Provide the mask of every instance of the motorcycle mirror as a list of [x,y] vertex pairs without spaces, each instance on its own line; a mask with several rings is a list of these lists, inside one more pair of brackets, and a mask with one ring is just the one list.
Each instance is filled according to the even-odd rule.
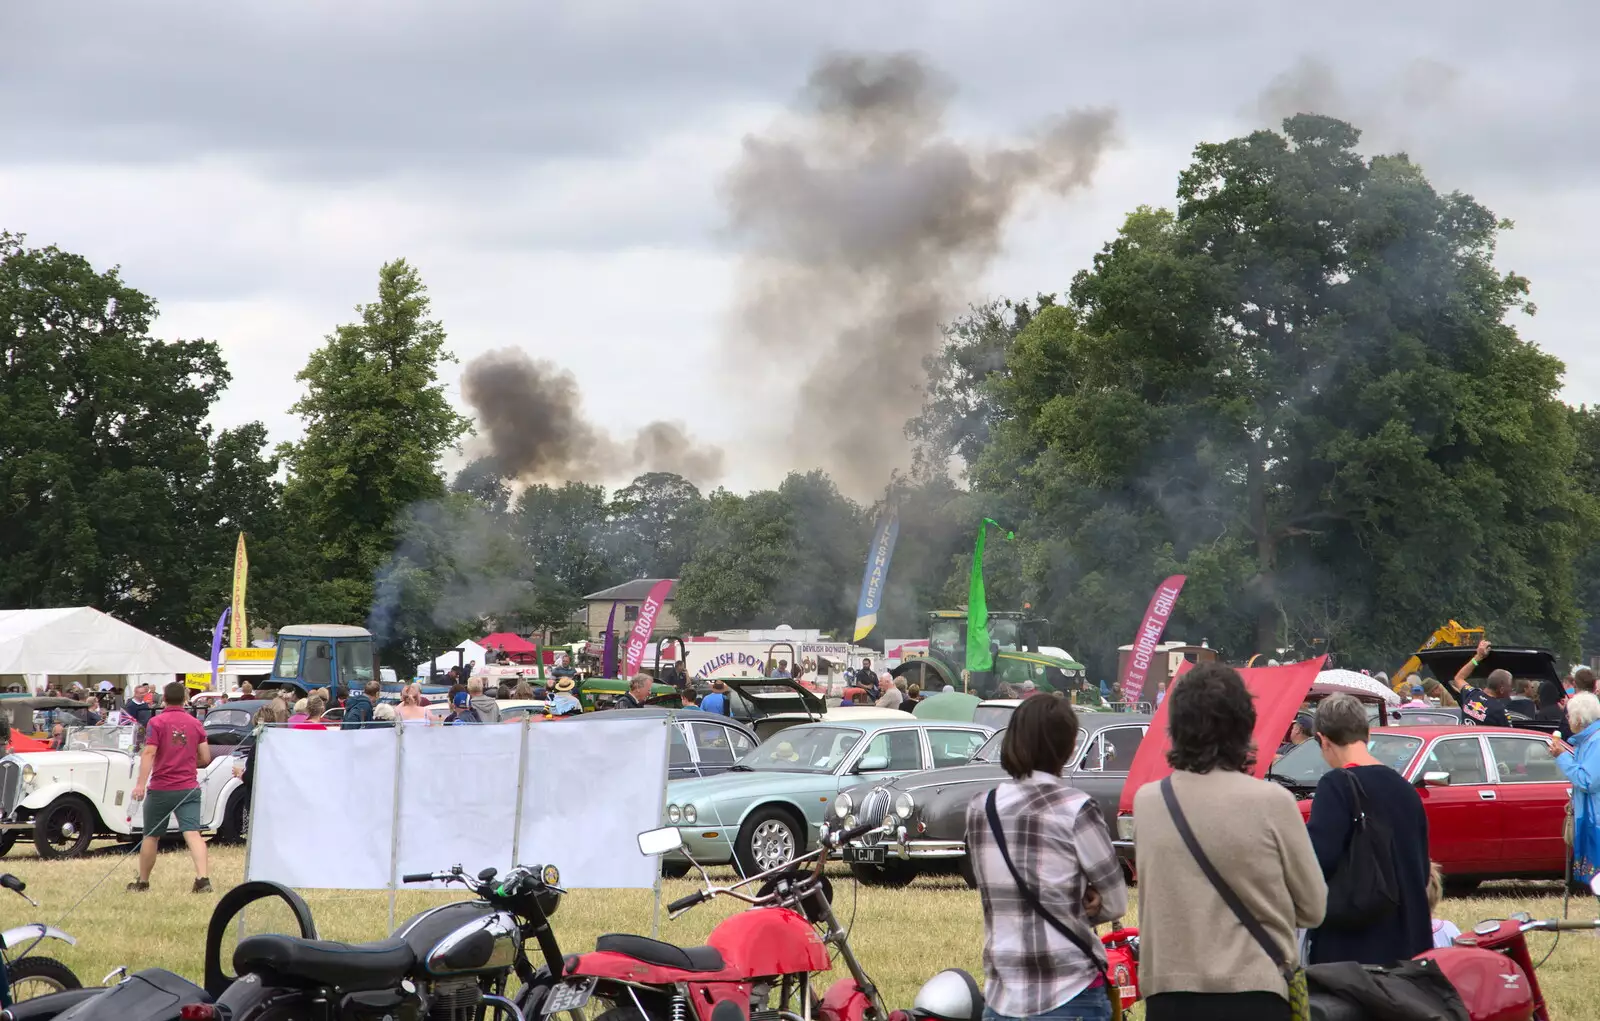
[[1590,880],[1590,887],[1597,897],[1600,897],[1600,873],[1598,873]]
[[677,827],[663,827],[656,829],[642,832],[637,835],[638,846],[641,854],[648,856],[658,855],[677,850],[683,847],[682,835]]
[[492,867],[481,870],[477,877],[480,882],[487,883],[493,881],[497,874],[497,870]]

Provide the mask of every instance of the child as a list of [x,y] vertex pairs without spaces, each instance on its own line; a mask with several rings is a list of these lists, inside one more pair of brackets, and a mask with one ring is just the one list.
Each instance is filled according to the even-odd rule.
[[[1432,922],[1433,948],[1446,948],[1452,946],[1454,939],[1460,935],[1460,931],[1456,925],[1447,919],[1434,918]],[[1427,891],[1430,913],[1435,912],[1442,897],[1443,887],[1443,876],[1438,864],[1430,862],[1430,874]]]

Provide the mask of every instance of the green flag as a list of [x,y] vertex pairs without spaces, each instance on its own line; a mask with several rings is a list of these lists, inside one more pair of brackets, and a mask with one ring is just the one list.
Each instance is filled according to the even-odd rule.
[[[984,518],[977,533],[975,549],[971,572],[968,603],[968,624],[966,654],[966,669],[975,672],[992,670],[993,664],[987,620],[988,615],[983,573],[983,559],[987,526],[992,525],[998,529],[1002,527],[995,520]],[[1013,539],[1013,532],[1007,531],[1004,536],[1008,540]]]

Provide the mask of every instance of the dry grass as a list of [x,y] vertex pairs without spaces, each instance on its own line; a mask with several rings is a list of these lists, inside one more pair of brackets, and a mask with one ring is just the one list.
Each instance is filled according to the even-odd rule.
[[[23,878],[42,907],[36,912],[19,899],[5,898],[4,925],[36,920],[59,924],[81,940],[77,947],[48,948],[92,983],[118,965],[165,967],[199,980],[205,931],[215,897],[190,895],[191,866],[181,851],[161,855],[150,895],[128,895],[123,888],[136,872],[133,860],[110,848],[71,862],[44,862],[31,857],[31,848],[21,844],[3,865]],[[836,906],[846,924],[854,917],[854,945],[891,1006],[906,1006],[925,977],[946,966],[979,973],[983,923],[976,895],[954,878],[922,879],[905,891],[858,887],[842,875],[836,879]],[[601,932],[650,932],[651,896],[648,891],[576,891],[565,899],[555,919],[559,939],[569,953],[589,948]],[[1566,935],[1538,974],[1557,1020],[1600,1019],[1596,975],[1600,973],[1600,938],[1582,933]],[[324,938],[358,941],[381,938],[388,932],[388,898],[384,893],[313,891],[306,894]],[[1465,930],[1483,919],[1526,909],[1536,917],[1559,917],[1562,901],[1554,884],[1490,884],[1484,896],[1446,901],[1444,914]],[[714,923],[741,906],[727,899],[692,910],[676,922],[662,922],[661,938],[685,944],[702,943]],[[240,849],[213,847],[212,872],[215,885],[222,890],[242,880],[244,857]],[[397,911],[401,918],[438,902],[445,894],[409,893],[398,896]],[[1572,900],[1571,917],[1592,917],[1597,909],[1593,897]],[[283,919],[263,912],[249,918],[251,930],[278,928]],[[666,900],[693,890],[689,880],[665,883]],[[1553,936],[1534,935],[1535,961],[1550,948]],[[83,902],[62,918],[85,893]]]

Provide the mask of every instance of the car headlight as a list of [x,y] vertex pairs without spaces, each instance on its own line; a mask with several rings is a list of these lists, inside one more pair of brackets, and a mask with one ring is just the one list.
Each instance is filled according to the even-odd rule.
[[30,765],[24,765],[21,775],[23,785],[27,787],[32,787],[36,781],[37,774],[35,769]]
[[850,816],[854,808],[853,801],[848,793],[840,793],[837,797],[834,806],[833,811],[836,818],[843,820]]
[[1134,841],[1134,817],[1130,815],[1120,815],[1117,820],[1117,831],[1119,840],[1126,841]]
[[914,811],[915,803],[912,795],[908,792],[900,792],[893,801],[893,813],[902,821],[909,820]]
[[682,816],[685,823],[692,824],[696,823],[698,814],[696,808],[691,804],[682,805]]
[[669,804],[666,809],[666,815],[669,822],[675,824],[679,823],[682,819],[682,813],[678,805],[674,804]]

